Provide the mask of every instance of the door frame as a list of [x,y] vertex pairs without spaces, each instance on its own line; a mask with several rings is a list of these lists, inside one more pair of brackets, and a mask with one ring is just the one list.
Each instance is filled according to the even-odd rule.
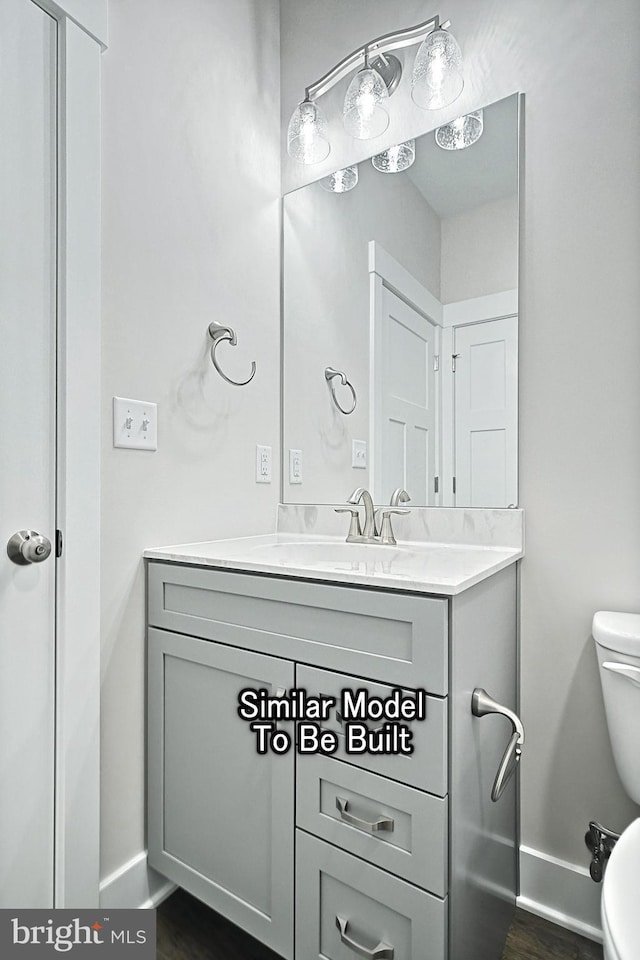
[[55,738],[54,829],[54,907],[98,907],[100,870],[100,449],[101,420],[100,365],[100,81],[101,52],[106,48],[108,0],[23,0],[34,3],[58,21],[57,376],[57,482],[56,525],[63,535],[63,549],[56,568]]
[[[374,239],[368,243],[368,266],[370,286],[370,331],[369,412],[370,488],[375,491],[382,475],[382,460],[381,425],[383,421],[382,396],[374,387],[382,380],[383,353],[381,332],[383,327],[383,291],[385,287],[395,294],[417,312],[422,314],[436,329],[436,351],[440,352],[439,336],[443,321],[443,309],[439,300]],[[439,476],[441,459],[441,415],[439,393],[437,389],[435,410],[436,424],[435,473]],[[435,494],[434,505],[440,505],[440,496]]]
[[[454,332],[456,327],[471,325],[488,321],[518,316],[518,288],[454,302],[443,306],[442,359],[441,367],[442,375],[442,410],[443,424],[454,424],[454,392],[455,388],[453,368],[450,359],[454,353]],[[442,506],[456,506],[456,497],[453,493],[455,431],[443,429],[441,488],[443,492]],[[517,464],[516,459],[516,490],[518,489]],[[518,421],[518,411],[516,407],[516,424]]]

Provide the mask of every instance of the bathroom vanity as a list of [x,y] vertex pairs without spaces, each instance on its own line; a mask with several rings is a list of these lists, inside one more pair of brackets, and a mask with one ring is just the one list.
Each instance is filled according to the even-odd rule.
[[[472,691],[480,686],[503,705],[516,708],[516,561],[521,551],[478,548],[451,547],[447,583],[409,576],[410,553],[425,559],[428,546],[356,547],[282,535],[148,551],[148,654],[149,658],[148,827],[149,864],[286,958],[343,960],[357,956],[403,960],[499,960],[516,895],[516,791],[513,779],[498,802],[491,802],[492,784],[509,738],[509,724],[501,716],[473,716]],[[238,713],[238,693],[249,687],[282,696],[293,688],[337,699],[320,729],[336,732],[337,751],[331,755],[257,753],[255,733]],[[412,721],[413,755],[346,754],[339,696],[344,688],[379,695],[426,690],[426,719]],[[295,739],[294,723],[277,723]]]

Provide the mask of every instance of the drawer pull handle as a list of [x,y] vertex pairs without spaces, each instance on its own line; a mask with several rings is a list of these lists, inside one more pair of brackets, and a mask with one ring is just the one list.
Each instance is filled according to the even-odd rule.
[[393,960],[394,956],[394,947],[382,941],[373,949],[369,949],[363,946],[347,935],[348,924],[348,920],[337,915],[336,918],[336,926],[339,930],[341,942],[358,955],[373,960]]
[[394,828],[394,818],[381,817],[375,821],[369,821],[359,818],[348,812],[348,799],[336,796],[336,806],[340,814],[341,819],[345,822],[369,833],[374,833],[384,831],[393,832]]
[[[344,723],[344,717],[342,713],[339,709],[336,709],[335,714],[336,720],[338,724],[342,726]],[[384,723],[379,726],[374,728],[366,726],[368,731],[372,733],[382,732],[384,728]]]

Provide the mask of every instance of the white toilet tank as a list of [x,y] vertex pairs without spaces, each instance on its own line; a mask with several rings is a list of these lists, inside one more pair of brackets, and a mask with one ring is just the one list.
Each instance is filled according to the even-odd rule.
[[635,803],[640,804],[640,614],[634,614],[600,611],[593,618],[592,632],[596,643],[608,728],[617,770],[626,792]]

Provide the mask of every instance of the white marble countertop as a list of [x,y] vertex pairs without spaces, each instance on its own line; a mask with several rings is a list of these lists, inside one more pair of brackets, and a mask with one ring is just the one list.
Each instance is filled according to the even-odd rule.
[[275,534],[153,548],[143,552],[146,559],[258,573],[443,595],[456,595],[518,560],[524,554],[521,546],[484,545],[444,542],[400,541],[394,546],[371,544],[347,544],[343,538],[287,532]]

